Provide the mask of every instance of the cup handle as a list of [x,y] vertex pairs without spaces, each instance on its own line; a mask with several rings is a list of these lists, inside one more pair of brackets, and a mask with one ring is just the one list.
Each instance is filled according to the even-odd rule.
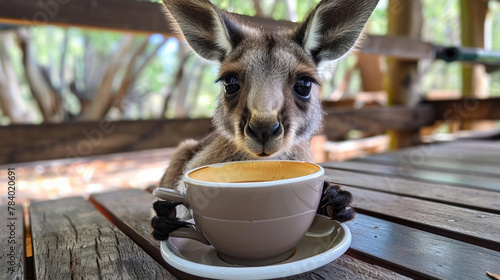
[[[205,244],[210,245],[210,244],[203,234],[192,224],[185,228],[179,228],[169,234],[169,237],[176,237],[193,239]],[[185,206],[189,208],[189,204],[185,199],[183,193],[176,190],[164,188],[155,188],[152,194],[158,198],[170,201],[177,202],[181,202]]]

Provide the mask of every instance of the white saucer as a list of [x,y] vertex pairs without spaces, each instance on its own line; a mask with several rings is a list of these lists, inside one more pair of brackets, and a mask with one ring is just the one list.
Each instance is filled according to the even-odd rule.
[[219,279],[239,279],[243,280],[264,279],[268,279],[284,277],[296,275],[307,272],[327,264],[339,257],[346,252],[350,245],[351,241],[351,233],[347,226],[317,214],[309,230],[296,247],[295,253],[288,259],[277,264],[265,266],[252,267],[248,267],[229,264],[221,260],[213,246],[203,244],[194,240],[182,238],[170,238],[166,241],[161,241],[161,253],[166,262],[175,268],[189,274],[204,277]]

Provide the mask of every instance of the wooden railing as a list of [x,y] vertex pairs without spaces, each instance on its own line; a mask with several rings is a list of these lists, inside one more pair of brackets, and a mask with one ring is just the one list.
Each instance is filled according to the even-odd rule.
[[[0,134],[3,138],[0,142],[0,164],[8,164],[51,159],[71,159],[79,157],[159,148],[174,147],[184,140],[189,138],[200,139],[209,134],[212,128],[210,119],[187,119],[183,120],[154,120],[120,121],[111,122],[107,121],[33,125],[13,125],[0,127]],[[323,132],[330,138],[334,139],[344,135],[349,131],[354,129],[370,133],[382,133],[389,129],[396,130],[410,130],[432,125],[438,120],[451,121],[459,120],[463,121],[474,120],[500,120],[500,98],[494,98],[485,100],[475,99],[435,101],[425,103],[411,108],[403,106],[387,107],[373,107],[356,110],[345,108],[331,108],[332,104],[324,103],[326,113]]]

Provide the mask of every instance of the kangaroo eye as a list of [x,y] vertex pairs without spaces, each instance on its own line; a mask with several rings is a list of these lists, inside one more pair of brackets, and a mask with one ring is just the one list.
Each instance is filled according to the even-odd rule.
[[300,97],[306,99],[310,98],[310,94],[312,83],[313,82],[309,79],[305,77],[303,77],[296,81],[296,82],[293,87],[294,92]]
[[240,89],[240,85],[238,80],[235,76],[231,75],[229,75],[224,78],[223,85],[224,85],[226,94],[231,95],[235,93]]

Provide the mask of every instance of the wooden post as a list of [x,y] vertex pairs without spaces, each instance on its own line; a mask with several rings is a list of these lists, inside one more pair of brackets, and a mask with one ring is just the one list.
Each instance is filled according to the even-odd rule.
[[360,53],[356,53],[358,61],[357,65],[360,71],[362,90],[365,92],[378,92],[383,91],[383,73],[381,63],[381,56],[377,55],[373,55]]
[[[485,47],[484,40],[485,39],[484,28],[486,16],[488,12],[488,1],[470,0],[460,0],[460,4],[461,38],[461,42],[463,47],[483,48]],[[466,64],[462,64],[462,95],[464,98],[479,97],[487,97],[488,94],[486,84],[486,74],[484,65],[474,64],[476,65]],[[473,129],[473,124],[470,122],[463,122],[461,128],[465,130]]]
[[[384,84],[385,89],[388,95],[388,105],[399,105],[414,106],[419,103],[418,80],[417,71],[418,61],[412,60],[404,60],[396,58],[387,58],[387,63],[388,69]],[[404,37],[419,40],[423,21],[422,12],[422,6],[420,0],[389,0],[388,13],[388,36],[395,36]],[[396,149],[414,145],[418,143],[419,130],[406,130],[404,131],[389,131],[391,138],[390,149]]]

